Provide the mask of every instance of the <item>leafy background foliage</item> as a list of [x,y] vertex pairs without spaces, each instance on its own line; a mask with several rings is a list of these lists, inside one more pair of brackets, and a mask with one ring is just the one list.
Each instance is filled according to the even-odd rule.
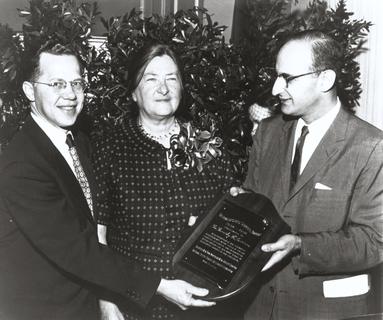
[[242,147],[250,143],[249,129],[251,125],[244,104],[247,88],[246,68],[243,63],[239,52],[234,46],[226,44],[222,35],[223,27],[213,23],[209,14],[204,9],[183,11],[163,17],[157,15],[144,19],[140,19],[140,13],[134,10],[117,19],[104,20],[108,41],[106,46],[110,56],[104,56],[105,62],[101,72],[92,73],[90,84],[92,97],[89,109],[93,119],[98,119],[96,133],[101,134],[103,130],[123,120],[131,114],[132,101],[126,87],[129,74],[128,67],[132,55],[147,42],[154,41],[170,45],[180,58],[183,64],[184,94],[182,108],[184,109],[183,116],[190,119],[201,129],[209,129],[213,123],[218,127],[218,134],[222,136],[228,146],[229,151],[235,160],[235,168],[239,173],[247,157],[246,150]]
[[261,71],[264,67],[274,67],[276,55],[281,44],[292,33],[309,29],[320,30],[330,35],[345,48],[345,55],[340,76],[338,80],[340,89],[338,93],[343,104],[352,111],[359,105],[358,100],[361,94],[360,71],[356,57],[367,49],[363,47],[366,42],[366,37],[373,23],[362,20],[352,19],[353,12],[347,11],[345,0],[340,0],[335,9],[329,8],[325,0],[313,0],[306,9],[302,11],[297,10],[288,15],[287,13],[290,1],[282,0],[271,1],[267,0],[259,0],[255,1],[247,0],[247,4],[241,11],[245,27],[241,31],[242,35],[241,39],[237,40],[238,45],[242,47],[241,54],[249,72],[249,79],[251,91],[249,94],[252,100],[266,106],[273,106],[276,102],[270,94],[271,83],[269,78]]
[[99,135],[132,116],[132,102],[127,90],[128,66],[133,53],[148,41],[158,41],[170,45],[180,57],[183,64],[184,84],[183,115],[202,129],[209,129],[214,122],[231,155],[238,179],[242,179],[245,173],[249,147],[251,143],[251,125],[248,115],[248,107],[254,102],[278,111],[277,101],[271,95],[272,82],[263,69],[273,67],[276,54],[281,42],[293,31],[315,28],[330,33],[347,48],[340,81],[345,89],[340,94],[342,101],[352,110],[357,105],[361,90],[359,66],[355,59],[364,49],[365,37],[372,23],[360,20],[351,20],[352,14],[347,11],[344,0],[340,0],[335,10],[329,9],[325,1],[314,0],[305,11],[289,12],[290,0],[248,0],[241,13],[246,28],[242,30],[240,39],[234,39],[235,43],[227,43],[222,34],[224,27],[213,21],[211,16],[204,8],[182,11],[163,17],[155,15],[149,18],[142,19],[139,12],[133,10],[119,17],[102,19],[108,41],[100,51],[89,45],[92,26],[98,13],[97,4],[83,3],[78,5],[75,0],[31,0],[29,9],[18,11],[26,19],[21,35],[17,35],[8,26],[0,24],[0,78],[1,92],[0,146],[5,146],[13,134],[22,124],[28,109],[27,103],[21,91],[24,70],[29,56],[41,47],[56,42],[68,45],[78,52],[86,68],[90,87],[87,93],[87,101],[79,122],[92,136]]
[[22,91],[22,83],[32,54],[42,47],[57,42],[69,46],[78,53],[84,65],[89,65],[92,51],[89,42],[91,27],[97,12],[97,5],[86,3],[77,6],[75,0],[62,1],[58,0],[47,1],[41,0],[31,0],[29,9],[19,10],[19,15],[25,19],[21,34],[17,34],[6,25],[0,24],[0,108],[2,116],[0,120],[0,149],[6,145],[13,135],[22,125],[29,110],[29,104]]
[[6,144],[17,130],[21,121],[25,117],[27,110],[27,101],[21,89],[22,77],[20,74],[19,67],[21,64],[22,49],[20,36],[14,34],[13,30],[6,25],[0,25],[0,54],[1,58],[0,63],[0,107],[1,111],[0,128],[0,152],[2,145]]

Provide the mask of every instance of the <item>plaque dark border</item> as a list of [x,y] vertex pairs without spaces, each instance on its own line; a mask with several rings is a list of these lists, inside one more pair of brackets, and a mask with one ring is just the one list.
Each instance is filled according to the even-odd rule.
[[[176,277],[189,282],[197,286],[209,289],[209,295],[203,298],[204,300],[215,301],[225,300],[244,291],[260,272],[272,254],[266,253],[260,249],[264,243],[275,242],[281,235],[290,232],[290,228],[280,216],[271,201],[263,195],[251,192],[247,192],[234,197],[226,195],[220,199],[199,224],[178,250],[173,258],[173,267]],[[230,229],[234,230],[225,237],[225,231]],[[249,232],[241,232],[241,230],[249,230]],[[236,238],[239,231],[240,237]],[[242,234],[244,238],[242,242]]]

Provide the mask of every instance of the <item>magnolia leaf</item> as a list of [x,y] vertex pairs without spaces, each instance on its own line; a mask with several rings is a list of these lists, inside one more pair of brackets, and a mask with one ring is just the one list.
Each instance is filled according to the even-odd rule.
[[210,139],[211,135],[209,131],[201,131],[198,135],[198,139],[203,140],[205,140]]
[[209,143],[207,142],[204,143],[203,142],[199,149],[200,152],[202,153],[206,153],[208,151],[209,147]]
[[173,40],[171,41],[178,43],[184,43],[185,41],[181,39],[175,37],[171,39]]
[[28,10],[24,10],[16,9],[19,11],[19,15],[22,17],[26,17],[31,15],[31,12],[27,11]]

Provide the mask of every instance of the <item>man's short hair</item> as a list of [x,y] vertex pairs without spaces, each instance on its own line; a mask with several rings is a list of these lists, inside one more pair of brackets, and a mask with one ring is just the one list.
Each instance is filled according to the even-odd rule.
[[311,67],[312,71],[319,70],[331,69],[339,76],[341,70],[344,57],[344,51],[340,44],[327,34],[321,31],[315,30],[306,30],[293,35],[287,39],[286,43],[293,41],[305,41],[311,44],[312,52],[312,65]]
[[28,61],[25,61],[24,72],[24,79],[28,81],[35,80],[38,78],[41,72],[40,67],[40,58],[42,53],[47,53],[59,56],[64,55],[68,55],[75,56],[79,63],[80,68],[82,74],[82,66],[78,57],[77,53],[70,48],[66,46],[58,44],[43,46],[35,53],[30,55]]

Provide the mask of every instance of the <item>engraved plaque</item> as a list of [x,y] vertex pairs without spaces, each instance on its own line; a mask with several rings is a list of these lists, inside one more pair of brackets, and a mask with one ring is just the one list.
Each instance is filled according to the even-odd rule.
[[270,253],[265,253],[260,250],[260,246],[264,243],[274,241],[289,230],[288,226],[279,216],[270,200],[261,195],[253,193],[246,193],[233,197],[227,195],[221,199],[200,223],[178,251],[173,259],[174,269],[177,276],[195,285],[209,289],[209,294],[206,300],[218,300],[225,299],[242,291],[260,271],[270,257]]
[[[242,209],[241,214],[238,215],[236,206],[229,202],[225,201],[220,209],[198,238],[195,243],[186,253],[180,263],[184,264],[216,284],[223,289],[230,281],[236,272],[249,255],[253,249],[258,243],[262,235],[268,227],[270,223],[267,219],[254,214],[246,209]],[[256,224],[253,223],[256,219]]]

